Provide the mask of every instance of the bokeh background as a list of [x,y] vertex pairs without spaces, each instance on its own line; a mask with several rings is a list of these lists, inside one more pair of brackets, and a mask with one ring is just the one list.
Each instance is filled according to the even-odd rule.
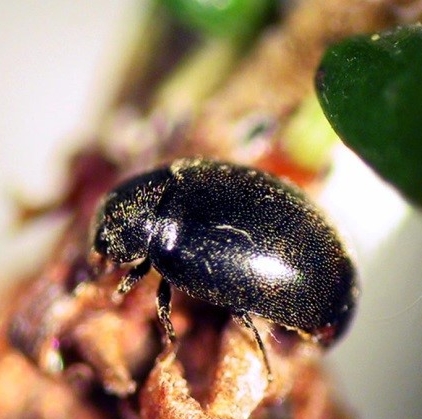
[[[140,0],[93,0],[89,2],[76,1],[0,0],[0,286],[4,287],[19,273],[30,272],[40,261],[59,233],[64,220],[40,221],[25,230],[17,231],[13,219],[13,197],[23,198],[34,204],[59,196],[64,176],[64,165],[69,152],[82,146],[82,140],[94,132],[112,94],[117,89],[125,54],[124,46],[133,33],[147,3]],[[339,146],[335,154],[335,168],[319,197],[321,203],[336,221],[349,241],[359,266],[363,292],[357,318],[348,336],[329,353],[326,360],[340,390],[361,418],[376,419],[421,419],[422,413],[422,214],[407,205],[397,193],[381,181],[348,150]]]

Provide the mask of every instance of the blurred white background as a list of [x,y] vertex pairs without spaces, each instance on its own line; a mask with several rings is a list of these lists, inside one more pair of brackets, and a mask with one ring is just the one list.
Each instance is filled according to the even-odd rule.
[[[113,75],[117,74],[125,53],[121,50],[143,7],[140,1],[130,0],[54,1],[18,0],[11,2],[0,0],[0,272],[0,280],[5,281],[19,271],[30,271],[38,259],[36,255],[52,241],[53,230],[59,230],[60,222],[46,225],[42,223],[17,236],[13,234],[10,198],[14,193],[24,194],[30,202],[42,202],[49,197],[58,195],[63,175],[63,164],[68,152],[81,146],[74,141],[93,130],[113,88]],[[363,291],[357,318],[349,334],[328,356],[336,380],[359,417],[371,419],[421,419],[422,412],[422,215],[408,205],[346,149],[340,147],[336,155],[336,168],[321,196],[321,201],[349,239],[359,265]]]

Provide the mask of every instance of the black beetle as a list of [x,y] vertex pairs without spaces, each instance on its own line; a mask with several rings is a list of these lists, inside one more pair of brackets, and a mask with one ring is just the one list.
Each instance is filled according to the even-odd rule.
[[128,180],[107,195],[98,213],[93,233],[93,251],[117,264],[132,263],[132,267],[119,284],[118,292],[125,293],[153,267],[162,275],[157,297],[158,315],[170,341],[176,337],[170,320],[170,284],[189,295],[229,309],[235,320],[253,331],[269,370],[264,346],[249,314],[254,314],[294,330],[326,346],[343,333],[354,311],[358,292],[353,264],[335,231],[305,195],[294,186],[268,174],[242,166],[198,158],[177,159],[170,165]]

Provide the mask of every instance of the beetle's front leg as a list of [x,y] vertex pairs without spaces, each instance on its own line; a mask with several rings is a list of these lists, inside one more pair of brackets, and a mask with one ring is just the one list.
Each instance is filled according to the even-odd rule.
[[165,330],[167,338],[170,343],[174,344],[176,340],[176,336],[173,325],[170,320],[171,304],[171,289],[169,283],[162,278],[157,292],[157,309],[158,317],[160,322],[163,326]]
[[140,280],[148,273],[151,267],[151,262],[147,257],[143,262],[138,265],[134,266],[121,280],[117,288],[117,292],[120,294],[125,294],[129,292],[137,283]]

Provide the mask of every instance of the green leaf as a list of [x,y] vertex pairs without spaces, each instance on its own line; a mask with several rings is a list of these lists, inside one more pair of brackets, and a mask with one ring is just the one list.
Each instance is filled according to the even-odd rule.
[[326,116],[334,129],[346,145],[352,149],[385,179],[397,187],[409,200],[422,206],[422,25],[412,25],[370,36],[362,35],[349,38],[328,49],[323,58],[316,77],[317,96]]

